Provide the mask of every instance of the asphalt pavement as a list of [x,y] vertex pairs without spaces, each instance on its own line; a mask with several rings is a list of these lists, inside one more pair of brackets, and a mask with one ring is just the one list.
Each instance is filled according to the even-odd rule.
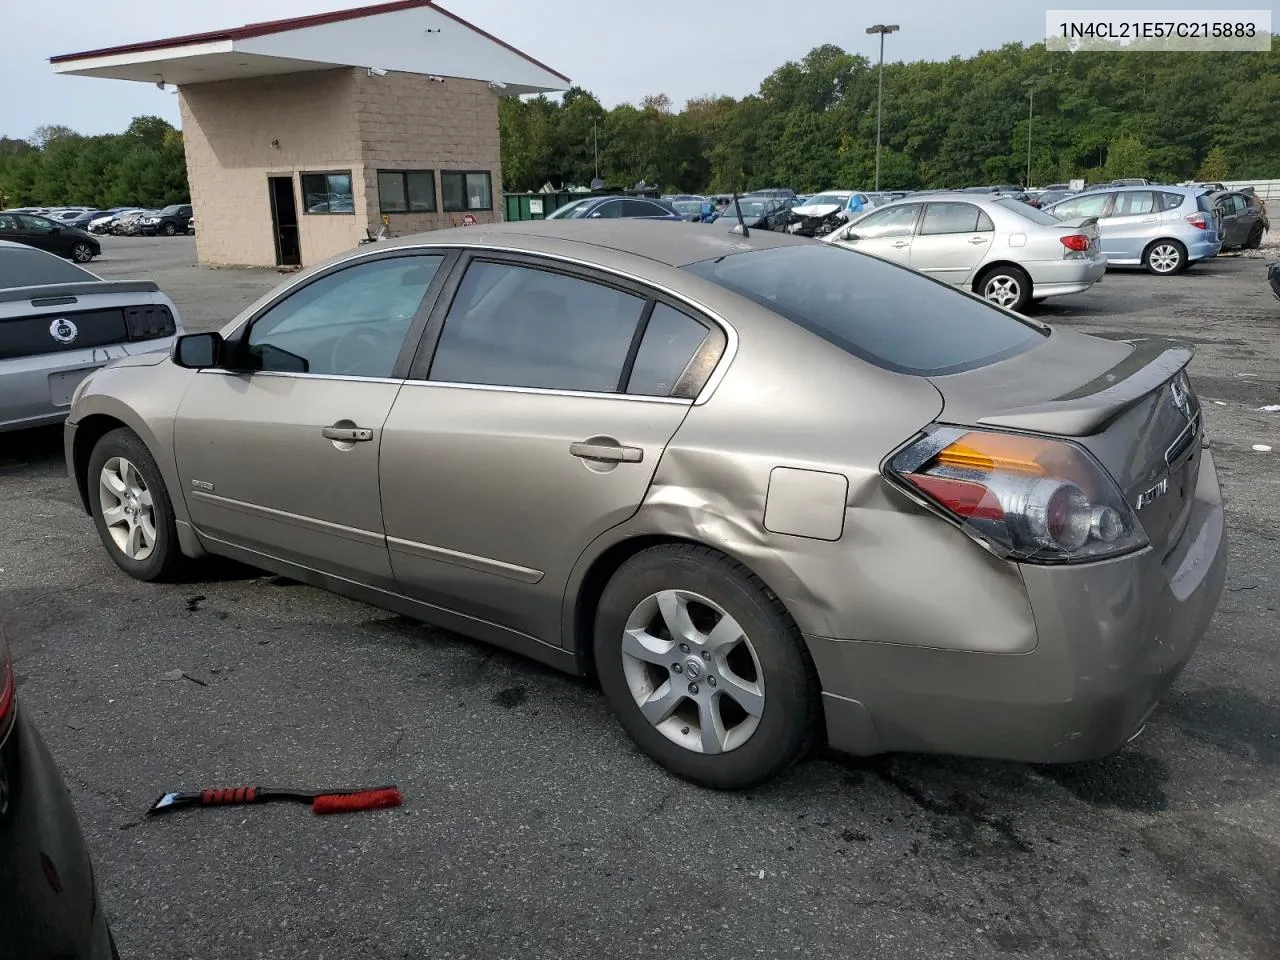
[[[1254,453],[1254,442],[1280,447],[1280,416],[1254,409],[1280,400],[1280,306],[1266,292],[1264,260],[1239,258],[1200,265],[1181,278],[1112,273],[1093,292],[1048,304],[1038,312],[1052,323],[1111,336],[1175,335],[1198,344],[1192,379],[1202,397],[1228,500],[1231,560],[1227,591],[1202,646],[1140,739],[1108,761],[1060,768],[905,755],[859,760],[821,754],[761,790],[733,795],[704,791],[670,777],[633,749],[592,685],[451,634],[230,563],[205,564],[187,584],[156,586],[131,581],[110,562],[65,478],[58,431],[0,436],[0,611],[16,650],[21,708],[34,718],[61,764],[95,857],[105,905],[125,959],[142,958],[470,958],[789,957],[1274,960],[1280,953],[1280,453]],[[273,271],[197,269],[191,239],[108,239],[101,274],[158,279],[193,329],[213,329],[283,278]],[[399,783],[407,800],[401,809],[326,819],[293,805],[191,811],[146,820],[145,807],[165,790],[246,784],[339,787]]]

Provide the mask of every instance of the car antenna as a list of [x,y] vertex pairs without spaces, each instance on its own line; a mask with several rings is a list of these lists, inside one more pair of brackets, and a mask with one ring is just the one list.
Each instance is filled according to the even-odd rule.
[[738,223],[735,227],[731,228],[729,232],[735,235],[739,235],[744,238],[750,237],[749,229],[746,227],[740,207],[738,194],[735,189],[733,196],[733,203]]

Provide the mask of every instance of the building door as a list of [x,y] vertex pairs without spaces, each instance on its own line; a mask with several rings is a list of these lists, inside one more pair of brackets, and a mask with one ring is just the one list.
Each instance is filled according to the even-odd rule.
[[269,177],[268,182],[272,216],[273,234],[277,265],[301,265],[297,209],[293,184],[293,177]]

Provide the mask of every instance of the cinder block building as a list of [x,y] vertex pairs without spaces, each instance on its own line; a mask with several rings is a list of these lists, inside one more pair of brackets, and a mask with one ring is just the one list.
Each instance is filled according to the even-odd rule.
[[387,217],[392,235],[501,219],[502,180],[498,114],[498,97],[567,89],[568,78],[427,0],[400,0],[379,5],[55,57],[50,61],[57,73],[131,80],[177,87],[195,220],[200,263],[225,265],[309,265],[356,246],[368,233],[377,234]]

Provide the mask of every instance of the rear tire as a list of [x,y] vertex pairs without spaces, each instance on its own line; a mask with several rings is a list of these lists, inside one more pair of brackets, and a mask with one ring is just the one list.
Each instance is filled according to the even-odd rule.
[[1142,263],[1150,273],[1159,276],[1170,276],[1184,271],[1188,264],[1188,256],[1186,248],[1181,242],[1174,240],[1156,240],[1143,252]]
[[1033,292],[1032,282],[1028,274],[1020,268],[1010,265],[992,267],[982,273],[975,284],[974,290],[980,296],[996,305],[1015,312],[1023,312],[1031,301]]
[[89,244],[82,241],[79,241],[72,245],[70,252],[71,258],[77,263],[89,263],[95,256],[93,249]]
[[644,550],[625,563],[613,576],[601,597],[595,622],[594,655],[601,686],[615,716],[644,753],[675,774],[704,787],[729,790],[750,788],[772,779],[800,759],[816,742],[820,728],[821,702],[817,675],[799,630],[775,594],[742,565],[709,548],[688,544],[667,544]]
[[101,540],[112,560],[130,576],[143,581],[174,580],[185,560],[178,543],[173,507],[156,462],[140,438],[128,428],[119,428],[104,435],[95,445],[89,459],[87,480],[92,515]]

